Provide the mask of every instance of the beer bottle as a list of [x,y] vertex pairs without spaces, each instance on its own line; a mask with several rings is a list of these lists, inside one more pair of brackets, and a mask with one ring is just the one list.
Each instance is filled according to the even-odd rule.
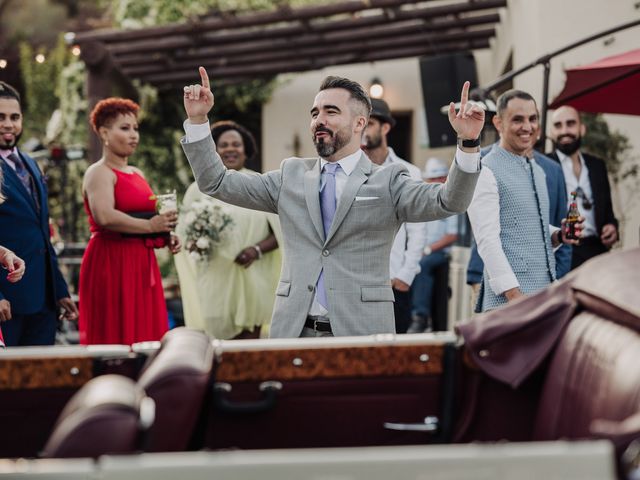
[[579,239],[579,238],[576,232],[575,226],[580,216],[580,213],[577,207],[577,203],[576,198],[578,193],[574,191],[575,192],[571,192],[572,198],[564,227],[565,229],[565,237],[568,239],[575,240]]

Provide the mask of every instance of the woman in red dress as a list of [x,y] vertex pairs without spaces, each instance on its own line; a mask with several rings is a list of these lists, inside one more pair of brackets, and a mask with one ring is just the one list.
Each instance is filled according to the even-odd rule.
[[[80,309],[79,326],[81,344],[130,344],[142,341],[159,340],[168,328],[168,320],[160,273],[153,248],[168,246],[174,254],[181,248],[177,237],[169,233],[175,228],[178,211],[154,215],[156,203],[152,190],[139,169],[128,164],[128,158],[136,149],[139,139],[137,119],[138,105],[129,99],[109,98],[99,102],[91,113],[91,125],[103,142],[102,158],[87,169],[83,182],[83,196],[90,227],[91,236],[81,264],[79,292]],[[149,215],[139,215],[145,211]]]

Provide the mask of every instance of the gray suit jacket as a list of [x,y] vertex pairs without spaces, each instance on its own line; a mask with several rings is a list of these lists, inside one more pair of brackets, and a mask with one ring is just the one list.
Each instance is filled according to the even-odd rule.
[[299,337],[315,294],[315,287],[320,271],[324,268],[330,319],[334,336],[394,333],[393,295],[389,278],[389,255],[396,231],[403,222],[421,222],[434,220],[465,212],[472,198],[479,173],[465,173],[453,165],[446,184],[426,184],[412,179],[403,165],[392,165],[386,168],[375,166],[363,153],[356,168],[349,177],[341,198],[330,230],[326,238],[323,231],[319,195],[321,161],[317,158],[309,159],[290,158],[283,161],[279,170],[259,175],[247,175],[225,168],[210,136],[197,142],[182,144],[201,191],[226,202],[247,208],[277,213],[280,218],[284,241],[284,257],[280,281],[277,289],[270,333],[271,337]]

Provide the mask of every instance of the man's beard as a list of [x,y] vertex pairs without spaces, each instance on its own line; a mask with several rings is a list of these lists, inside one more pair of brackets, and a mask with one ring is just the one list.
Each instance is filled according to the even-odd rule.
[[21,137],[22,133],[21,131],[20,133],[14,136],[14,139],[12,143],[6,144],[2,138],[2,136],[0,133],[0,149],[8,150],[12,150],[18,143]]
[[[575,137],[572,135],[563,135],[558,137],[557,141],[554,141],[555,148],[564,154],[569,156],[576,152],[580,148],[581,144],[581,136]],[[568,143],[560,143],[560,141],[566,137],[573,139]]]
[[[330,157],[350,142],[350,138],[345,138],[340,131],[334,132],[324,127],[318,127],[314,133],[313,142],[319,157],[326,158]],[[324,136],[319,139],[314,135],[320,131],[328,133],[332,138],[327,140]]]
[[378,134],[379,135],[366,135],[365,138],[364,148],[368,150],[372,150],[376,149],[380,147],[382,143],[382,136]]

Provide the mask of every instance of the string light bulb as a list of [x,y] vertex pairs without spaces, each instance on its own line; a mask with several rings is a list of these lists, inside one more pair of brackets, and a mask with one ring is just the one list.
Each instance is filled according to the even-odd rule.
[[381,81],[378,77],[376,77],[371,80],[371,83],[369,89],[369,93],[371,98],[374,98],[379,99],[383,97],[384,93],[384,88]]
[[44,54],[40,53],[36,55],[35,60],[36,62],[41,64],[45,62],[46,58]]
[[6,59],[0,59],[0,69],[5,69],[7,67],[8,63]]

